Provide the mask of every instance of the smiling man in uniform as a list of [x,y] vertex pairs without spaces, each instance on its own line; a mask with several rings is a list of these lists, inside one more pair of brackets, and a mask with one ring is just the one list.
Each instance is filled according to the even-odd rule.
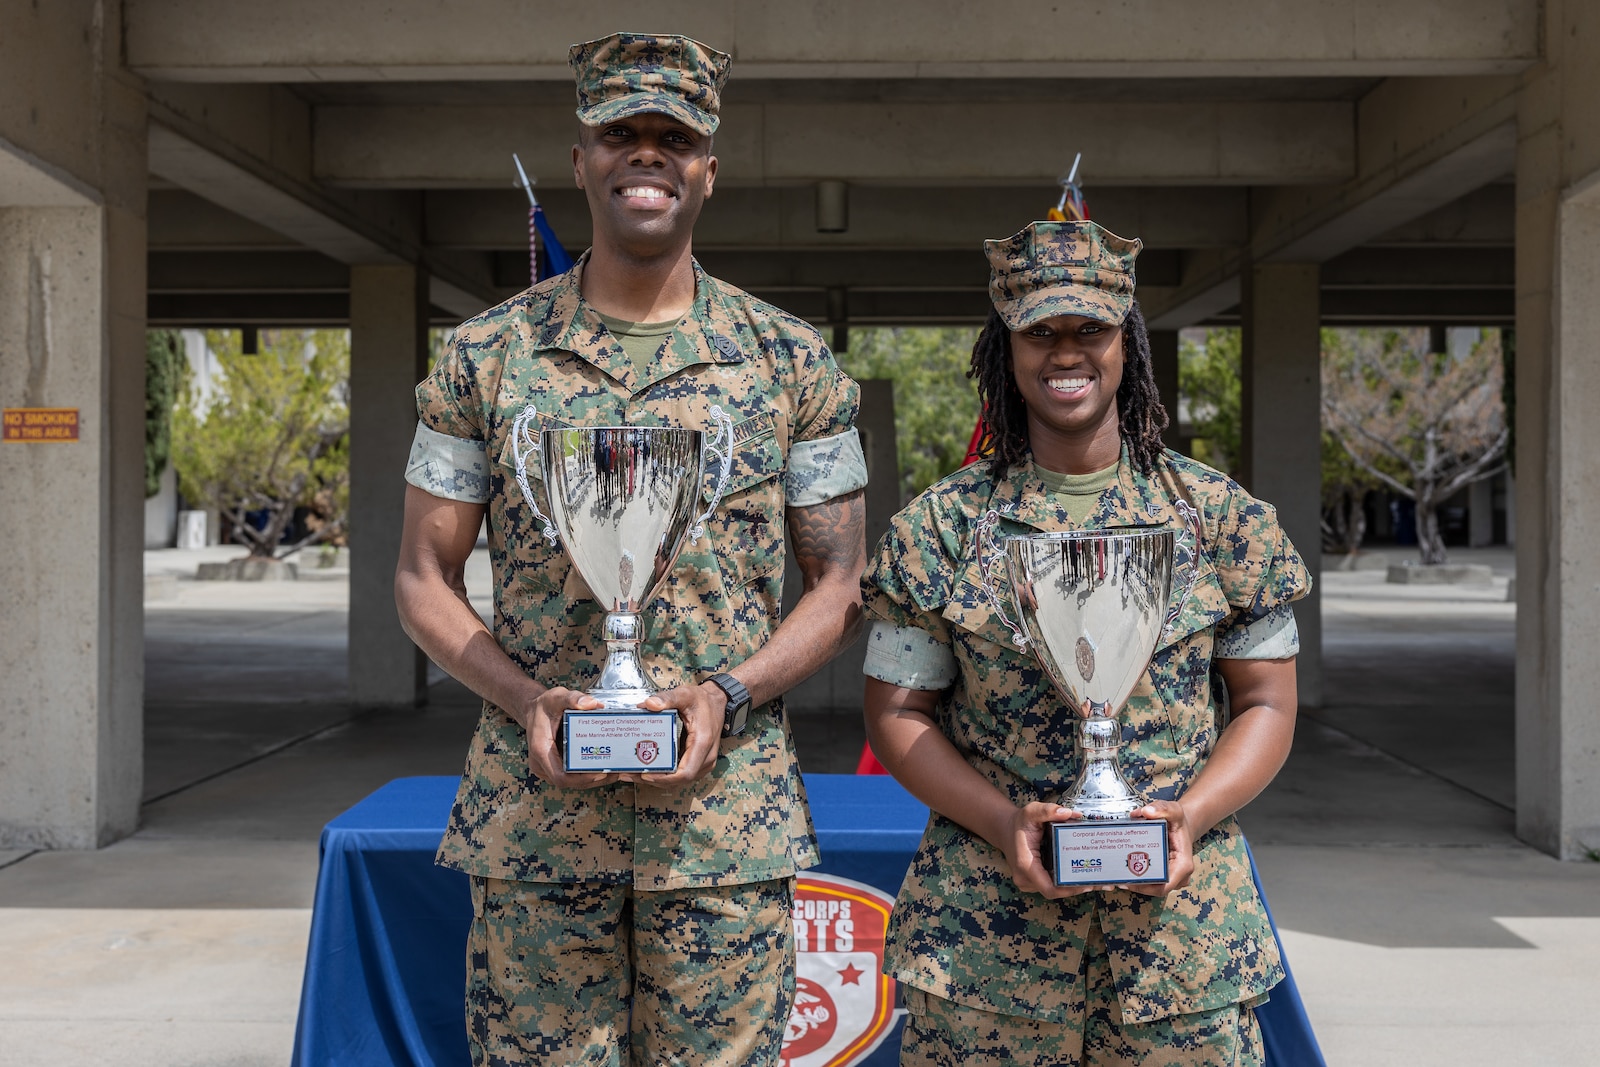
[[[712,143],[730,58],[685,37],[619,34],[572,48],[581,128],[572,163],[593,217],[593,246],[572,269],[463,324],[418,395],[419,426],[407,472],[407,514],[395,595],[408,631],[430,657],[486,699],[439,861],[471,876],[475,916],[468,943],[467,1026],[477,1064],[776,1064],[795,986],[791,912],[795,872],[817,862],[817,849],[780,695],[831,659],[860,627],[859,575],[864,562],[864,458],[854,426],[859,393],[810,326],[704,273],[691,255],[692,228],[718,174]],[[679,769],[668,775],[567,774],[554,744],[564,710],[595,706],[584,694],[605,655],[601,611],[561,547],[546,544],[511,475],[511,421],[531,403],[547,425],[678,425],[710,431],[713,404],[735,419],[733,468],[725,496],[701,540],[688,543],[662,591],[646,610],[642,659],[662,693],[644,706],[677,709],[688,733]],[[461,576],[486,511],[495,587],[495,628],[486,629],[468,603]],[[779,626],[785,526],[793,540],[806,591]]]

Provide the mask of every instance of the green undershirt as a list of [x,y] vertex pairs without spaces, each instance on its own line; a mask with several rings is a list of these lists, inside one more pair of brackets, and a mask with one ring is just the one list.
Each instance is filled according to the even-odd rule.
[[1092,513],[1102,492],[1116,481],[1118,465],[1114,464],[1101,470],[1084,474],[1067,474],[1051,471],[1036,465],[1034,469],[1044,484],[1046,491],[1064,507],[1075,526],[1086,522]]
[[629,358],[641,379],[645,376],[648,367],[662,346],[664,340],[676,330],[681,319],[658,322],[635,322],[614,318],[603,313],[595,312]]

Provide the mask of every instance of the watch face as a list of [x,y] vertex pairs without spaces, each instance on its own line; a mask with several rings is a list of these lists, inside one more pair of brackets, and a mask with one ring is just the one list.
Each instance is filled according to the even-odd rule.
[[723,730],[725,735],[731,735],[743,729],[750,704],[748,691],[732,676],[723,675],[711,678],[724,692],[727,698]]

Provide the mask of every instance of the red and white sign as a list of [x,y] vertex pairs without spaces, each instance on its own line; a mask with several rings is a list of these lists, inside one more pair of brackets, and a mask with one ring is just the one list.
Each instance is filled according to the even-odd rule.
[[796,998],[780,1053],[783,1067],[848,1067],[861,1062],[881,1044],[894,1025],[894,980],[882,974],[885,932],[894,899],[874,887],[848,879],[819,874],[801,874],[798,881],[793,917],[797,954]]

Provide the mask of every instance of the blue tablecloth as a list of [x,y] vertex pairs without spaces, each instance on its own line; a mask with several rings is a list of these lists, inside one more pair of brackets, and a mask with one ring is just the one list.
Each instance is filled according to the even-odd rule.
[[[292,1062],[298,1067],[443,1067],[469,1063],[463,1020],[464,947],[472,915],[467,878],[432,863],[458,782],[453,777],[395,779],[328,824],[321,837],[321,863]],[[824,861],[818,872],[872,886],[893,897],[916,849],[928,811],[891,779],[883,776],[807,775],[806,782]],[[1291,975],[1258,1011],[1271,1067],[1322,1067],[1323,1061]],[[899,1016],[872,1055],[855,1062],[870,1067],[897,1062]]]

